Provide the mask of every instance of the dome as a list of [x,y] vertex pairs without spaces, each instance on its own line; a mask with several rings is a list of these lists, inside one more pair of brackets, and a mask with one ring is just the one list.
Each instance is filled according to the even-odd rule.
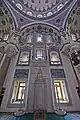
[[39,20],[49,18],[51,16],[56,15],[57,12],[58,14],[60,10],[61,12],[61,10],[66,8],[70,3],[71,2],[73,1],[71,0],[8,0],[9,4],[20,13],[27,17],[34,19],[41,19]]

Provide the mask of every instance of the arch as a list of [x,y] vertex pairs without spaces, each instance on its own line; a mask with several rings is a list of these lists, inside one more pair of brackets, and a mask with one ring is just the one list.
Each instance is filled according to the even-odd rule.
[[47,23],[41,22],[32,22],[34,23],[30,23],[21,27],[20,29],[21,31],[26,28],[30,26],[33,26],[38,24],[39,25],[43,25],[48,26],[55,29],[59,32],[59,28],[52,24],[50,24],[46,22]]
[[74,3],[70,9],[68,13],[65,18],[63,25],[63,27],[65,30],[66,32],[66,28],[68,27],[66,27],[68,19],[72,12],[72,11],[74,8],[77,2],[77,0],[75,0]]

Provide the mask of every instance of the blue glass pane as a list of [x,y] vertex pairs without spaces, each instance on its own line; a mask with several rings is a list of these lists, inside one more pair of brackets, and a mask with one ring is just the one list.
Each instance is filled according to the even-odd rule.
[[58,47],[51,47],[49,50],[50,53],[52,51],[59,52]]
[[21,52],[22,52],[26,51],[30,53],[31,50],[30,47],[27,47],[25,46],[21,48]]
[[63,69],[51,69],[51,77],[54,78],[66,78],[65,74]]
[[30,69],[16,69],[14,76],[14,78],[28,78],[29,70]]

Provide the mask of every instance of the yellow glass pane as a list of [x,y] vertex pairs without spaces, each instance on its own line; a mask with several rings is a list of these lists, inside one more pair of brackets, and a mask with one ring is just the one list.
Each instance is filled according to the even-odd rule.
[[20,86],[25,86],[25,83],[20,83]]
[[64,80],[54,80],[55,93],[57,102],[58,102],[58,99],[60,103],[64,102],[62,103],[68,103],[69,101],[69,99],[67,93],[65,84]]

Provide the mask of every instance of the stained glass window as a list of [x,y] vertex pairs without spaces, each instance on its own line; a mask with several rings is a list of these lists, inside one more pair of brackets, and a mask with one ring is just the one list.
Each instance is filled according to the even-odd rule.
[[29,62],[29,52],[21,52],[19,59],[18,65],[19,64],[20,66],[20,64],[24,65],[27,64],[28,66]]
[[50,65],[61,65],[62,64],[59,51],[59,48],[55,46],[51,47],[50,47],[48,52],[49,54]]
[[65,81],[66,83],[66,75],[65,77],[64,69],[51,69],[51,74],[53,86],[55,92],[56,102],[59,103],[69,103],[69,99],[66,86]]
[[31,43],[33,38],[33,36],[32,35],[28,35],[27,38],[27,43]]
[[65,81],[63,80],[54,80],[54,85],[56,98],[57,103],[69,103],[69,100],[66,88]]
[[76,35],[75,34],[71,34],[71,37],[73,41],[76,41]]
[[59,64],[61,63],[60,60],[58,53],[54,52],[50,52],[50,61],[52,65]]
[[52,43],[52,36],[51,35],[47,35],[46,38],[46,42],[48,43]]
[[25,86],[25,82],[24,81],[16,80],[18,81],[14,80],[13,90],[12,94],[11,103],[16,103],[14,104],[19,103],[24,100],[24,96]]
[[51,77],[54,78],[66,78],[65,74],[63,69],[51,69]]
[[38,35],[37,36],[37,42],[42,42],[42,35],[40,34]]
[[9,34],[5,34],[3,38],[5,42],[6,41],[8,40]]
[[44,59],[43,56],[43,50],[41,49],[37,49],[36,52],[36,59],[35,57],[36,60],[40,59]]
[[[17,104],[21,103],[21,100],[23,103],[24,98],[25,94],[24,96],[25,88],[27,82],[29,71],[29,69],[16,69],[15,71],[13,83],[13,89],[12,93],[11,102],[13,104]],[[25,80],[26,78],[26,82]]]
[[20,78],[28,78],[29,70],[30,69],[16,69],[14,76],[14,78],[17,78],[15,79]]

